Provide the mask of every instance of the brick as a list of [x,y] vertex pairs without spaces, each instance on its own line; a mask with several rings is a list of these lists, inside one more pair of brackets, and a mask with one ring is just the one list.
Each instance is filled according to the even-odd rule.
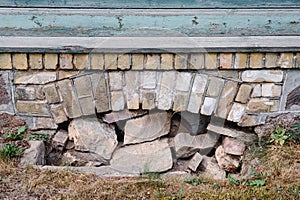
[[118,69],[124,70],[125,69],[130,69],[131,62],[130,61],[130,54],[119,54],[118,57]]
[[300,53],[297,53],[296,56],[296,68],[300,68]]
[[215,53],[209,53],[205,54],[205,68],[210,70],[212,69],[216,69],[218,68],[217,63],[217,54]]
[[281,53],[280,57],[278,61],[278,65],[282,68],[293,68],[293,53]]
[[95,108],[94,104],[93,99],[90,95],[89,97],[84,97],[79,99],[79,103],[81,107],[82,113],[84,115],[92,115],[96,114],[95,112]]
[[29,54],[29,65],[30,69],[43,69],[43,59],[42,54]]
[[45,69],[49,70],[53,70],[57,69],[58,65],[58,54],[48,53],[47,52],[44,56],[44,65]]
[[126,94],[126,98],[127,108],[130,109],[138,109],[139,107],[139,93],[140,83],[139,76],[139,72],[135,71],[129,71],[125,73],[125,79],[126,85],[124,89]]
[[192,113],[199,113],[202,102],[204,92],[205,92],[206,85],[208,81],[208,79],[206,75],[196,74],[194,80],[191,92],[187,110],[188,111]]
[[116,70],[117,68],[117,64],[118,54],[113,54],[107,53],[104,55],[105,65],[105,69],[108,70]]
[[172,54],[167,53],[163,53],[162,55],[161,53],[161,62],[160,69],[165,70],[171,70],[173,69],[174,59],[174,55]]
[[94,97],[95,103],[96,108],[97,112],[101,113],[102,112],[106,112],[110,110],[109,101],[108,91],[108,87],[105,78],[105,73],[95,73],[91,75],[91,79],[92,83]]
[[147,92],[143,92],[142,104],[142,108],[143,110],[147,110],[154,109],[155,107],[155,100],[156,96],[155,92],[145,91]]
[[201,108],[201,114],[206,115],[212,115],[215,109],[216,104],[217,100],[214,98],[209,97],[205,97],[203,104]]
[[60,69],[73,69],[73,55],[71,54],[60,54],[59,57],[59,63]]
[[275,68],[277,67],[278,59],[278,54],[276,53],[266,53],[265,58],[265,67],[268,68]]
[[123,86],[123,73],[121,72],[110,72],[109,75],[109,80],[110,90],[114,91],[118,90],[122,90]]
[[16,86],[15,93],[15,98],[18,100],[35,100],[36,98],[36,92],[35,87],[31,86]]
[[216,116],[222,118],[222,119],[226,119],[228,114],[230,110],[230,106],[232,101],[233,101],[235,96],[237,92],[237,83],[232,81],[228,81],[225,85],[220,97],[220,99],[218,107],[216,111]]
[[176,84],[175,88],[176,90],[185,92],[189,91],[191,83],[192,77],[193,74],[188,72],[178,72],[177,75]]
[[16,104],[16,109],[17,113],[21,113],[26,115],[37,116],[50,116],[50,114],[48,110],[48,107],[45,101],[17,101]]
[[125,107],[125,101],[124,96],[122,91],[114,91],[116,92],[111,92],[111,103],[112,111],[120,111],[124,109]]
[[175,54],[174,68],[177,69],[187,69],[188,54]]
[[145,58],[145,64],[144,68],[148,70],[154,70],[158,69],[159,65],[160,58],[158,54],[147,54]]
[[142,76],[142,87],[145,89],[154,89],[156,88],[157,76],[157,72],[155,71],[143,71]]
[[281,87],[280,85],[276,85],[272,83],[268,83],[266,84],[262,84],[262,96],[265,97],[280,97],[281,95]]
[[57,84],[58,87],[63,101],[63,105],[65,109],[67,116],[71,118],[76,118],[81,116],[80,106],[79,105],[76,97],[74,92],[70,81],[68,80],[64,80],[57,82]]
[[243,104],[238,103],[234,103],[232,106],[227,118],[227,120],[235,122],[239,122],[244,114],[245,110],[246,110],[246,106]]
[[221,78],[211,77],[209,80],[209,84],[207,89],[206,96],[213,97],[219,96],[221,91],[224,84],[224,80],[220,79]]
[[283,71],[279,70],[248,70],[243,72],[242,73],[242,81],[245,82],[257,82],[255,83],[262,82],[281,82],[283,79]]
[[89,77],[90,76],[80,76],[82,77],[78,77],[73,80],[74,81],[74,85],[76,89],[78,97],[92,96],[91,95],[92,90],[91,85],[91,83]]
[[239,90],[235,99],[238,102],[245,103],[249,100],[248,99],[250,96],[252,90],[252,86],[247,84],[242,84],[239,89]]
[[14,83],[17,84],[44,84],[56,81],[56,73],[54,72],[16,72],[14,75]]
[[56,124],[59,124],[68,120],[68,119],[64,111],[64,109],[62,105],[60,104],[52,104],[54,105],[50,105],[50,110],[54,120]]
[[28,54],[22,53],[16,53],[18,54],[13,54],[13,63],[14,69],[19,70],[28,70],[27,55]]
[[35,118],[35,128],[38,129],[49,129],[56,130],[58,126],[56,125],[54,120],[52,118],[42,117],[37,117],[39,118]]
[[142,70],[144,67],[144,54],[132,54],[132,70]]
[[104,56],[103,54],[93,53],[91,54],[90,55],[91,69],[94,70],[103,70],[104,68]]
[[11,54],[7,53],[1,53],[0,56],[0,70],[8,69],[12,69],[12,67]]
[[79,74],[79,71],[73,71],[59,70],[58,73],[58,80],[62,80],[64,79],[71,78]]
[[200,53],[193,53],[195,54],[190,54],[190,58],[188,68],[189,66],[189,69],[199,70],[200,69],[204,69],[204,54]]
[[262,95],[262,86],[259,84],[258,84],[254,86],[251,96],[252,98],[255,97],[253,98],[257,97],[261,97]]
[[257,99],[251,99],[248,103],[246,112],[247,111],[249,113],[254,113],[269,112],[271,108],[274,104],[273,102],[266,98],[261,98]]
[[43,89],[44,93],[45,93],[46,99],[49,104],[56,103],[60,102],[60,98],[57,90],[55,84],[48,84],[50,85],[46,85]]
[[162,78],[161,80],[159,93],[158,98],[158,109],[164,110],[168,110],[172,108],[173,99],[174,91],[176,76],[176,72],[174,71],[170,71],[166,72],[163,72],[162,74]]
[[245,69],[247,66],[247,62],[248,54],[246,53],[236,53],[235,58],[234,68],[237,69]]
[[251,53],[250,56],[250,65],[249,63],[250,68],[255,69],[264,67],[263,66],[263,54],[261,53]]
[[74,58],[73,63],[76,69],[80,70],[89,69],[89,55],[87,54],[74,54]]
[[176,112],[181,112],[186,111],[188,103],[189,97],[188,93],[181,93],[179,92],[175,94],[174,99],[174,103],[173,110]]
[[232,61],[232,53],[221,53],[220,56],[220,68],[223,69],[232,69],[233,66]]

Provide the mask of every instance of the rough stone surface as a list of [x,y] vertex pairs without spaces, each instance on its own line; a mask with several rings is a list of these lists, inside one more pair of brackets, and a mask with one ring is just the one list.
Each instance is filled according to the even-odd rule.
[[109,73],[109,80],[110,90],[114,91],[117,90],[122,90],[123,86],[123,73],[121,72],[113,72]]
[[156,141],[134,145],[126,146],[116,150],[114,153],[110,163],[112,168],[116,170],[120,171],[124,173],[136,173],[159,172],[163,172],[168,170],[172,168],[173,163],[172,154],[167,140],[154,140]]
[[145,71],[143,72],[142,81],[142,87],[145,89],[155,89],[156,87],[157,76],[157,72],[155,71]]
[[140,87],[139,72],[135,71],[129,71],[125,73],[125,81],[126,85],[124,88],[126,98],[127,108],[130,109],[139,109],[139,89]]
[[238,125],[242,127],[248,127],[260,125],[264,123],[265,122],[265,118],[258,115],[251,115],[245,114],[242,118],[240,122],[238,122]]
[[89,59],[89,55],[87,54],[74,54],[73,63],[76,69],[80,70],[89,69],[89,64],[90,66]]
[[8,71],[0,71],[0,113],[4,112],[12,114],[14,114],[14,108],[11,94],[11,90],[10,86],[12,77],[12,73]]
[[226,136],[223,140],[222,145],[224,149],[224,152],[228,154],[235,155],[239,155],[237,156],[243,155],[246,149],[246,147],[244,143],[242,141],[235,139],[227,137]]
[[158,109],[167,110],[171,109],[172,108],[173,96],[175,84],[176,76],[176,72],[171,71],[169,72],[163,72],[162,74],[162,78],[161,82],[160,87],[158,98]]
[[188,59],[188,54],[175,54],[174,68],[177,69],[187,69],[187,63],[188,65],[187,61]]
[[174,59],[174,55],[172,54],[167,53],[163,53],[162,55],[161,53],[161,62],[160,69],[165,70],[169,70],[173,69]]
[[43,59],[42,54],[29,54],[29,65],[30,69],[43,69]]
[[201,108],[201,114],[206,115],[212,115],[213,111],[214,112],[217,100],[214,98],[209,97],[205,97],[203,104]]
[[105,65],[105,69],[108,70],[116,70],[117,68],[117,64],[118,54],[114,54],[106,53],[105,55],[104,53]]
[[27,55],[24,53],[15,53],[17,54],[13,54],[13,63],[14,69],[19,70],[28,70]]
[[251,96],[252,97],[256,98],[257,97],[261,97],[262,95],[262,86],[259,84],[258,84],[254,86]]
[[278,61],[278,65],[282,68],[292,68],[293,66],[293,53],[281,53],[280,57]]
[[60,54],[59,59],[60,69],[73,69],[73,65],[72,61],[73,59],[73,55],[71,54],[66,54],[62,53],[64,54]]
[[215,53],[209,53],[205,54],[205,68],[210,70],[213,69],[217,69],[218,65],[217,67],[217,54]]
[[277,67],[278,55],[277,53],[266,53],[265,58],[265,67],[268,68],[275,68]]
[[196,172],[198,167],[199,167],[199,166],[203,159],[203,156],[200,154],[196,152],[195,154],[189,162],[188,167],[190,169],[194,172]]
[[57,69],[58,65],[58,54],[56,54],[46,53],[44,56],[44,65],[45,69],[49,70],[53,70]]
[[36,91],[35,87],[31,86],[16,86],[15,92],[15,96],[17,100],[35,100],[36,96]]
[[262,96],[265,97],[280,97],[281,95],[281,87],[280,85],[276,85],[272,83],[268,83],[270,84],[262,84]]
[[242,81],[247,82],[281,82],[283,79],[283,71],[277,70],[250,70],[252,71],[247,70],[247,71],[242,72]]
[[261,98],[257,99],[251,99],[248,104],[247,107],[247,112],[256,113],[265,112],[269,112],[271,108],[274,104],[273,102],[266,98]]
[[160,58],[158,54],[147,54],[145,58],[145,64],[144,68],[147,70],[154,70],[158,69],[159,65],[159,62]]
[[125,99],[123,93],[123,91],[114,91],[116,92],[111,92],[111,105],[112,111],[120,111],[124,109],[125,107]]
[[225,180],[226,176],[226,172],[220,168],[215,158],[214,157],[210,157],[204,156],[202,161],[200,167],[199,167],[201,171],[199,173],[204,176],[217,180]]
[[235,69],[245,69],[247,66],[247,60],[248,54],[246,53],[236,53],[235,61],[234,66]]
[[238,167],[239,167],[240,163],[239,158],[234,157],[225,153],[223,146],[220,146],[216,149],[215,156],[219,166],[223,169],[228,172],[235,172]]
[[199,113],[201,105],[202,105],[203,95],[204,94],[207,82],[207,76],[205,75],[197,74],[195,76],[191,92],[188,106],[187,111],[194,113]]
[[60,102],[60,98],[56,88],[55,84],[48,84],[50,85],[46,85],[43,89],[43,91],[45,95],[47,102],[51,104],[53,103],[57,103]]
[[89,76],[80,76],[82,77],[75,78],[74,81],[74,85],[76,89],[77,94],[79,98],[81,97],[90,96],[92,92],[91,84],[90,81]]
[[79,74],[79,71],[74,71],[68,70],[70,71],[66,70],[59,70],[58,73],[58,80],[61,80],[74,77]]
[[36,118],[35,119],[35,128],[38,129],[51,129],[56,130],[58,126],[57,126],[52,118],[40,117]]
[[251,53],[250,56],[250,65],[249,63],[250,68],[256,69],[258,68],[262,68],[263,66],[263,54],[261,53]]
[[202,135],[193,136],[188,133],[179,133],[175,136],[174,140],[176,156],[178,158],[186,158],[192,156],[196,151],[212,148],[214,147],[218,140],[218,135],[213,133],[201,134]]
[[56,105],[51,105],[50,108],[52,115],[56,124],[57,124],[67,121],[68,119],[64,111],[64,109],[62,105],[60,104],[54,104]]
[[20,163],[24,165],[44,165],[45,163],[45,146],[43,141],[28,141],[30,145],[30,148],[25,150],[21,158],[21,159]]
[[4,69],[2,70],[7,69],[12,69],[12,67],[11,54],[7,53],[1,53],[0,56],[0,68],[1,70]]
[[110,123],[119,122],[117,121],[127,120],[136,117],[144,115],[148,112],[146,111],[140,110],[134,111],[130,111],[126,109],[123,110],[118,112],[112,112],[104,115],[103,120],[105,122]]
[[69,133],[69,139],[74,140],[75,148],[76,150],[89,152],[97,154],[98,158],[105,162],[109,161],[117,145],[117,137],[114,128],[108,125],[99,122],[97,118],[78,118],[73,120],[70,124],[68,129]]
[[147,110],[153,109],[155,108],[155,104],[156,94],[155,92],[146,91],[148,92],[143,92],[142,103],[142,109]]
[[233,59],[232,53],[221,53],[220,56],[220,68],[223,69],[232,69],[232,57]]
[[245,103],[247,102],[249,97],[250,97],[250,94],[252,90],[252,86],[247,84],[242,84],[239,89],[239,90],[235,99],[238,102]]
[[16,104],[16,111],[19,113],[26,114],[24,115],[41,116],[50,116],[50,114],[48,110],[48,106],[45,101],[17,101]]
[[95,154],[91,153],[75,151],[76,150],[68,150],[70,151],[66,151],[62,156],[60,163],[60,165],[74,166],[77,168],[79,168],[83,166],[92,167],[98,167],[102,164],[101,160],[99,160]]
[[300,68],[300,53],[297,53],[296,56],[296,68]]
[[200,69],[204,69],[204,54],[198,53],[192,53],[194,54],[190,54],[189,70],[190,69],[198,70]]
[[110,110],[108,93],[106,80],[105,75],[104,73],[94,73],[91,77],[92,84],[94,97],[95,104],[97,112],[105,112]]
[[132,57],[132,70],[140,70],[144,68],[144,54],[133,54]]
[[103,54],[93,53],[91,54],[90,55],[91,69],[94,70],[103,70],[104,68],[104,56]]
[[89,97],[85,97],[79,98],[79,103],[81,108],[82,114],[86,116],[88,115],[92,115],[96,113],[95,111],[95,107],[93,99],[91,96],[87,96]]
[[177,112],[179,112],[186,111],[189,99],[189,97],[188,93],[185,93],[177,92],[174,97],[174,101],[173,110]]
[[125,127],[124,144],[130,144],[139,143],[147,141],[151,141],[164,135],[168,135],[170,128],[170,115],[166,112],[163,112],[159,113],[155,113],[147,115],[144,116],[139,118],[130,120],[126,123]]
[[189,91],[192,78],[192,74],[187,72],[178,72],[177,75],[176,84],[175,89],[179,91],[185,92]]
[[68,139],[69,135],[68,137],[68,132],[64,130],[59,130],[55,135],[52,140],[52,143],[53,147],[61,151],[64,149],[67,143]]
[[215,97],[219,95],[224,83],[224,80],[220,79],[221,78],[211,77],[209,81],[209,85],[206,93],[206,96],[211,97]]
[[246,105],[238,103],[233,103],[232,107],[228,115],[227,120],[235,122],[239,122],[241,119],[246,109]]
[[118,57],[118,69],[124,70],[126,69],[130,69],[130,64],[131,66],[130,59],[130,54],[119,54]]
[[51,82],[56,81],[56,73],[54,72],[16,72],[14,75],[14,83],[17,84],[45,84]]
[[180,115],[181,119],[180,121],[180,125],[184,126],[188,132],[192,135],[196,135],[201,134],[206,132],[206,128],[209,123],[210,119],[208,116],[200,115],[202,114],[196,114],[188,112],[181,112]]

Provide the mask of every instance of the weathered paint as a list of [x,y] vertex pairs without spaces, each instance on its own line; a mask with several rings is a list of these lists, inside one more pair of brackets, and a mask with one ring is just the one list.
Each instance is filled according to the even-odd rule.
[[152,9],[148,10],[134,9],[64,9],[18,8],[11,9],[3,7],[0,11],[0,35],[33,36],[145,36],[149,35],[153,36],[157,35],[162,36],[221,36],[258,35],[299,35],[300,29],[300,9],[195,9]]

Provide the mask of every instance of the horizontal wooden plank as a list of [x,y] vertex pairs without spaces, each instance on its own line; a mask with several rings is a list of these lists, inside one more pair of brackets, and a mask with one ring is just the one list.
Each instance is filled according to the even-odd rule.
[[0,51],[3,52],[78,52],[76,53],[85,52],[120,52],[124,53],[133,52],[204,52],[277,52],[300,51],[300,36],[255,36],[233,37],[22,37],[0,36]]
[[142,9],[150,8],[252,8],[289,7],[295,7],[300,6],[299,0],[270,0],[266,1],[260,0],[212,0],[209,1],[205,0],[76,0],[13,0],[1,0],[1,6],[4,7],[56,7],[79,8],[144,8]]
[[261,35],[299,35],[300,25],[300,9],[198,9],[131,9],[127,10],[121,9],[54,9],[32,8],[0,8],[0,35],[7,36],[13,35],[18,36],[89,36],[93,37],[114,36],[193,36],[197,37],[202,36],[228,36]]

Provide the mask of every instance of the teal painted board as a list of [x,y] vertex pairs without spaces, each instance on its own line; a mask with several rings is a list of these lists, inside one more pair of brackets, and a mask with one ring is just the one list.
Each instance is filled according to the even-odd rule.
[[197,0],[134,0],[71,0],[1,0],[0,6],[5,7],[58,7],[73,8],[71,7],[80,8],[130,8],[128,9],[136,8],[140,8],[144,9],[151,8],[252,8],[289,7],[300,7],[300,0],[267,0],[269,1],[261,0]]

